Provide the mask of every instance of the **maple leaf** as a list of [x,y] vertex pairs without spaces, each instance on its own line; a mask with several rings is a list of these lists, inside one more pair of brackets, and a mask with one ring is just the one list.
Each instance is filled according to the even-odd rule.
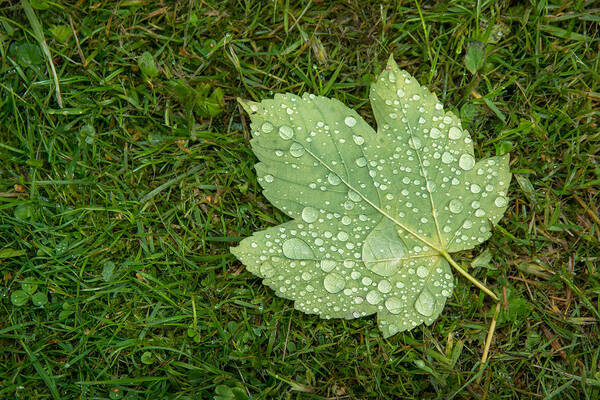
[[377,313],[379,328],[386,337],[424,323],[429,325],[438,317],[453,289],[451,265],[491,296],[497,297],[451,259],[450,253],[473,248],[491,237],[491,228],[502,217],[508,204],[506,192],[511,179],[507,155],[475,161],[471,136],[453,113],[445,111],[435,95],[422,86],[390,58],[386,68],[371,87],[370,98],[378,128],[377,133],[355,112],[337,100],[313,95],[278,94],[261,102],[239,101],[252,119],[252,148],[259,160],[255,167],[265,197],[293,220],[253,234],[231,249],[232,253],[279,296],[293,300],[297,309],[326,318],[356,318]]

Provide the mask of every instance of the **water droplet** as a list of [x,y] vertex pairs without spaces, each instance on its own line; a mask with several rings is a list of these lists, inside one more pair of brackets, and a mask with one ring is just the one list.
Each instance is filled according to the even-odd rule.
[[347,226],[348,225],[352,222],[352,219],[348,216],[343,216],[341,220],[341,222],[342,224]]
[[311,279],[311,277],[310,273],[306,272],[303,272],[301,276],[303,280],[307,281]]
[[449,203],[448,206],[449,210],[453,213],[457,214],[461,212],[463,209],[463,204],[460,200],[456,199],[452,199]]
[[421,140],[417,137],[411,137],[409,141],[410,146],[415,149],[420,149],[422,145],[422,144]]
[[268,183],[272,183],[274,181],[274,177],[271,175],[266,175],[263,177],[266,182]]
[[367,161],[366,158],[362,157],[361,157],[357,159],[356,160],[355,162],[357,166],[361,167],[365,167],[367,165]]
[[443,163],[448,164],[452,162],[453,160],[453,159],[452,155],[448,152],[444,152],[442,155],[441,159]]
[[475,216],[477,217],[481,217],[485,215],[485,211],[481,209],[477,209],[475,212]]
[[270,262],[264,262],[260,267],[260,272],[265,278],[269,278],[273,276],[275,272],[275,269]]
[[[462,132],[459,128],[455,127],[451,127],[449,130],[449,134],[448,135],[450,139],[457,140],[462,136]],[[446,119],[444,119],[444,122],[448,123],[452,122],[446,122]]]
[[427,287],[425,287],[417,299],[414,304],[416,311],[425,316],[428,317],[432,315],[434,311],[435,305],[435,300],[433,296]]
[[459,165],[462,169],[466,170],[470,170],[474,167],[475,163],[474,157],[468,154],[464,154],[460,157],[459,161]]
[[395,74],[391,71],[389,71],[388,78],[389,76],[389,81],[393,83],[396,82],[396,78]]
[[321,269],[325,272],[329,272],[333,270],[334,269],[336,265],[335,261],[329,260],[330,259],[325,259],[321,261],[320,265]]
[[391,291],[392,287],[391,283],[387,280],[383,279],[378,284],[378,290],[383,293],[388,293]]
[[352,271],[351,274],[351,278],[355,280],[359,279],[361,276],[361,274],[357,271]]
[[364,144],[365,141],[363,137],[362,136],[354,135],[353,138],[353,140],[355,143],[356,144],[360,146],[360,145]]
[[338,273],[332,272],[325,276],[324,281],[323,279],[323,284],[326,290],[331,293],[337,293],[344,289],[345,285],[345,281],[343,277]]
[[494,202],[497,207],[502,207],[506,206],[507,202],[507,200],[505,197],[499,196],[501,197],[497,197]]
[[279,128],[279,134],[282,139],[287,140],[291,139],[294,135],[293,129],[289,127],[284,125]]
[[435,128],[431,128],[430,132],[430,136],[432,139],[436,139],[441,137],[441,131],[438,129],[434,127]]
[[353,191],[349,191],[348,194],[349,199],[355,202],[359,202],[361,201],[361,197],[357,192]]
[[429,269],[426,267],[422,265],[417,268],[417,274],[420,278],[424,278],[428,276],[429,272]]
[[343,241],[347,241],[349,237],[349,235],[345,232],[343,231],[339,231],[337,235],[338,240]]
[[312,207],[308,206],[309,207],[304,207],[304,208],[301,215],[303,220],[308,223],[312,223],[316,221],[318,218],[319,213],[318,210]]
[[300,157],[305,153],[305,149],[304,148],[300,143],[296,142],[294,142],[290,147],[289,151],[290,153],[293,157]]
[[355,118],[351,116],[349,116],[345,118],[344,123],[349,127],[351,127],[355,126],[356,122],[357,122]]
[[340,184],[341,182],[341,180],[335,173],[331,172],[328,176],[328,181],[330,184],[335,186]]
[[401,310],[403,304],[401,300],[396,297],[389,297],[385,302],[385,306],[390,313],[394,314],[398,314],[402,311]]
[[372,281],[372,279],[368,277],[364,277],[361,281],[363,285],[367,286],[371,285]]
[[398,97],[402,98],[403,96],[404,98],[405,93],[402,89],[398,89],[396,93]]
[[366,298],[367,302],[371,303],[369,304],[375,305],[382,301],[382,297],[379,291],[377,290],[372,290],[367,293]]
[[265,133],[269,133],[273,131],[273,126],[272,124],[268,122],[264,122],[261,127],[261,130]]
[[474,193],[479,193],[481,191],[481,187],[480,186],[476,184],[472,184],[470,188],[471,192]]
[[307,243],[300,239],[296,238],[292,238],[287,240],[283,243],[282,248],[283,254],[287,257],[291,259],[310,259],[315,258],[311,248],[309,247]]

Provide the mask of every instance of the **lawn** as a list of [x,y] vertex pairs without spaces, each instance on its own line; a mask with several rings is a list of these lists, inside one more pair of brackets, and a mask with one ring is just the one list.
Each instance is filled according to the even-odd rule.
[[[0,399],[550,399],[596,399],[600,397],[600,220],[598,215],[600,178],[600,10],[596,1],[457,1],[423,2],[248,0],[0,1]],[[259,101],[279,93],[313,93],[339,99],[375,125],[367,91],[390,55],[460,117],[472,135],[477,159],[510,152],[511,181],[508,210],[488,241],[472,250],[454,254],[455,260],[500,297],[500,311],[486,362],[480,362],[496,303],[456,272],[453,293],[438,321],[384,339],[374,317],[324,320],[295,310],[293,302],[278,297],[228,251],[246,236],[290,219],[263,198],[254,167],[256,159],[250,148],[250,119],[235,98]]]

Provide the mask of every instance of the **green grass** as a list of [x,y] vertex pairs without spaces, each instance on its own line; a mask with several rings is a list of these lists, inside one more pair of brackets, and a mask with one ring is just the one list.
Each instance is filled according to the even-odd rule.
[[[599,274],[600,100],[600,14],[594,1],[540,1],[525,5],[488,1],[476,7],[469,1],[389,4],[372,1],[138,1],[30,1],[50,7],[26,15],[19,0],[0,2],[0,399],[211,399],[225,387],[238,387],[250,398],[316,399],[335,398],[544,399],[597,399],[600,395]],[[383,340],[373,318],[327,321],[295,311],[291,302],[276,297],[227,252],[241,238],[287,219],[260,195],[248,142],[248,119],[234,98],[261,99],[280,92],[311,92],[338,98],[373,122],[367,95],[371,79],[382,69],[389,54],[463,118],[471,130],[478,158],[510,149],[513,174],[509,210],[489,242],[456,258],[465,266],[486,248],[493,257],[469,270],[502,298],[502,310],[488,361],[481,370],[480,360],[494,304],[462,277],[455,276],[456,290],[437,323]],[[177,94],[174,86],[199,89],[205,83],[224,92],[224,110],[214,118],[194,102]],[[24,288],[32,292],[32,281],[44,306],[12,304],[11,295]],[[151,54],[160,73],[154,77],[141,75],[138,62],[145,50]],[[59,80],[63,109],[59,104],[50,66],[41,47],[42,32]],[[487,43],[484,63],[477,58],[479,43]],[[473,75],[464,62],[469,47],[469,68],[482,68]]]

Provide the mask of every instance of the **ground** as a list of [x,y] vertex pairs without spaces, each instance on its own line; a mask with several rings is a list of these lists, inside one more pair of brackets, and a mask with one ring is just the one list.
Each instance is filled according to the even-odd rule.
[[[600,11],[592,1],[473,2],[464,0],[439,2],[313,1],[84,1],[0,1],[0,399],[145,399],[280,398],[284,399],[515,398],[597,399],[600,394],[599,298],[600,294],[598,192],[600,182],[598,121],[600,113]],[[234,99],[260,100],[281,92],[314,93],[340,99],[373,124],[367,89],[390,55],[459,115],[472,133],[477,158],[510,151],[513,180],[509,191],[510,207],[489,241],[454,258],[501,298],[501,310],[487,363],[480,362],[495,303],[465,279],[455,273],[455,291],[437,322],[383,339],[374,318],[323,320],[294,310],[292,302],[277,297],[230,254],[229,248],[251,233],[288,220],[262,196],[253,167],[256,160],[249,147],[249,118]]]

